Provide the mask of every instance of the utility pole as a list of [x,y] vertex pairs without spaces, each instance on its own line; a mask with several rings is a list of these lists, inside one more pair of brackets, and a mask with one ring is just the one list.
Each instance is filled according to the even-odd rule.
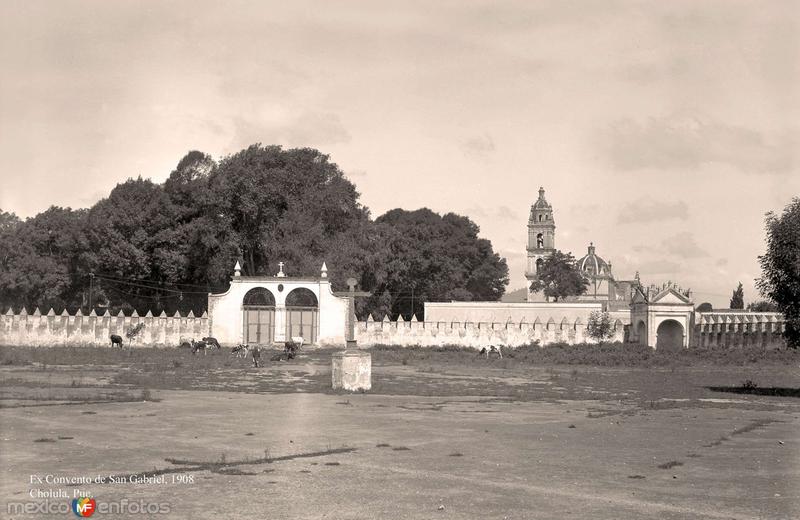
[[92,272],[89,273],[90,279],[89,301],[89,312],[90,314],[93,309],[93,281],[95,274]]
[[411,304],[412,310],[412,314],[411,319],[413,320],[415,314],[414,295],[414,286],[412,286]]

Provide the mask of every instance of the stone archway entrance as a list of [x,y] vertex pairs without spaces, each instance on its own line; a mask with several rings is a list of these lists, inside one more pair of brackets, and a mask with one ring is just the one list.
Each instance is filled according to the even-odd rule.
[[272,293],[266,288],[259,287],[249,290],[245,295],[243,299],[243,304],[244,342],[249,345],[256,344],[264,345],[273,343],[274,338],[275,310],[275,299]]
[[656,349],[661,350],[674,351],[678,351],[683,348],[684,338],[684,330],[682,325],[676,320],[669,319],[662,322],[657,328]]
[[293,337],[303,337],[305,343],[316,343],[319,317],[319,304],[316,296],[311,290],[304,288],[297,288],[288,293],[286,297],[286,336],[287,340]]

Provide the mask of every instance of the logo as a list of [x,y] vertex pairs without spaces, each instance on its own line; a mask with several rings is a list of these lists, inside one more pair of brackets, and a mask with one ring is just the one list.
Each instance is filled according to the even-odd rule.
[[96,508],[96,503],[95,499],[91,498],[87,498],[79,498],[73,499],[72,504],[72,510],[76,516],[81,517],[88,517],[92,516],[95,512]]

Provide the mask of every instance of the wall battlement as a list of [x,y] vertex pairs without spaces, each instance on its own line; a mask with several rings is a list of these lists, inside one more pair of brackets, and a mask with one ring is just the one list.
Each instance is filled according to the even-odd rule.
[[780,313],[756,312],[741,311],[725,312],[715,312],[695,312],[693,333],[691,347],[722,346],[738,347],[743,346],[761,346],[771,348],[785,346],[785,340],[782,335],[785,329],[785,317]]
[[[530,344],[536,341],[541,345],[559,342],[571,344],[594,341],[587,334],[585,321],[580,318],[569,320],[564,318],[558,323],[552,317],[544,322],[537,317],[532,323],[524,322],[434,322],[404,321],[401,316],[397,321],[390,321],[387,316],[383,321],[374,321],[370,315],[366,322],[362,321],[357,324],[356,337],[358,344],[365,347],[381,344],[435,347],[449,345],[457,345],[466,347],[481,348],[491,344],[500,344],[505,346],[514,347]],[[624,325],[618,318],[615,322],[614,336],[607,341],[624,341]]]
[[139,316],[135,311],[127,317],[122,311],[114,317],[108,311],[100,317],[93,311],[88,315],[83,315],[80,310],[72,315],[65,311],[57,315],[52,309],[46,314],[42,314],[38,308],[30,315],[23,307],[20,313],[15,314],[10,310],[4,315],[0,316],[0,345],[31,346],[110,346],[110,334],[122,336],[127,347],[129,341],[124,334],[140,323],[144,323],[144,328],[129,344],[136,346],[176,347],[183,340],[198,339],[209,335],[209,320],[207,314],[197,317],[190,311],[186,317],[177,313],[173,316],[168,316],[163,312],[158,316],[153,316],[150,311],[144,316]]

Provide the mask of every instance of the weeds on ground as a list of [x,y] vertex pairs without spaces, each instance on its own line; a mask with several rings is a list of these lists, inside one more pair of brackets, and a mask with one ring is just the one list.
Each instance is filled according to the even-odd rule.
[[[550,344],[543,347],[536,342],[514,348],[503,348],[504,358],[481,356],[474,348],[451,345],[439,347],[433,347],[378,345],[372,347],[373,362],[423,365],[423,369],[432,364],[483,364],[498,368],[509,368],[522,365],[584,365],[606,367],[677,368],[705,364],[738,366],[756,363],[775,364],[795,363],[800,362],[800,350],[788,348],[736,347],[698,347],[676,351],[657,350],[643,345],[617,343],[589,344],[585,343],[572,345],[561,343]],[[580,372],[574,370],[571,377],[576,378]]]

